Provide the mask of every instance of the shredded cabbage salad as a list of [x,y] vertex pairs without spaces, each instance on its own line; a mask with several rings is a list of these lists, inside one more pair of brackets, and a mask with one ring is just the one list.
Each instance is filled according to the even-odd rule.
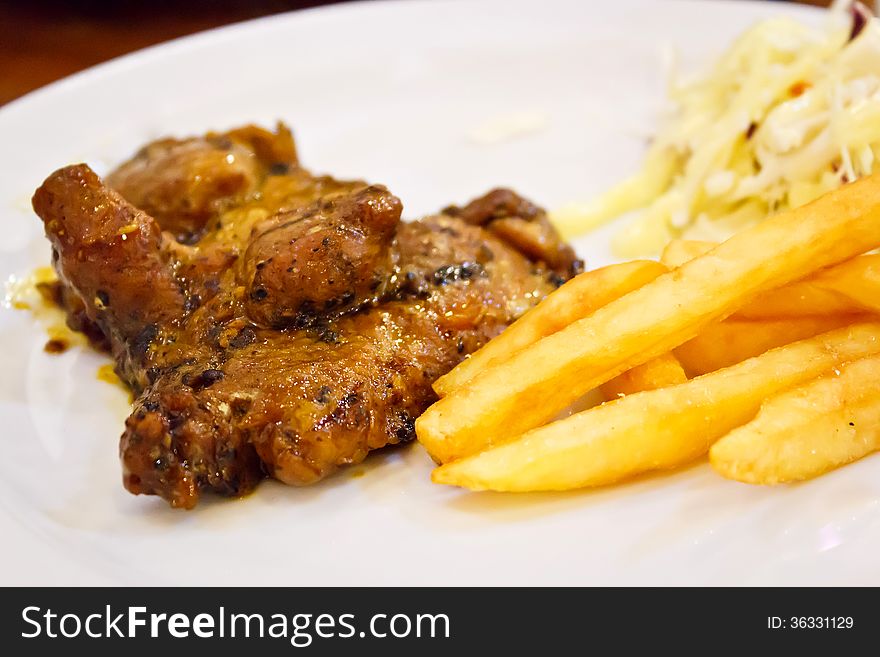
[[638,210],[635,220],[614,238],[613,247],[618,256],[627,257],[658,252],[671,237],[718,240],[773,213],[805,203],[842,184],[880,168],[880,22],[861,5],[838,1],[833,5],[823,27],[816,29],[789,18],[767,19],[744,33],[702,76],[686,82],[675,75],[668,90],[675,109],[652,142],[640,171],[588,204],[572,205],[553,214],[555,222],[568,237],[584,232],[622,214]]

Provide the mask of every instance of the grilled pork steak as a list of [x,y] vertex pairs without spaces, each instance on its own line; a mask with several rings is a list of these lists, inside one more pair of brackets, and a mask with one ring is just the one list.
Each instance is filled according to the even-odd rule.
[[503,329],[579,269],[580,264],[553,231],[542,211],[507,190],[498,190],[468,206],[411,223],[400,223],[401,202],[384,187],[312,175],[299,165],[290,131],[281,126],[274,132],[251,127],[185,140],[165,139],[147,146],[103,181],[85,165],[68,166],[52,174],[36,192],[32,205],[44,222],[60,281],[54,295],[68,312],[70,324],[113,352],[119,374],[138,396],[120,441],[125,485],[132,493],[158,494],[176,507],[192,508],[205,490],[232,496],[247,493],[267,474],[293,486],[314,483],[343,465],[361,462],[370,450],[413,440],[413,420],[435,399],[430,384]]

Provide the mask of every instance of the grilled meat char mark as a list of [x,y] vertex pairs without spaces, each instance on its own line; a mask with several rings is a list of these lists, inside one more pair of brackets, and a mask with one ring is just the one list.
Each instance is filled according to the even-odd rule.
[[[248,492],[267,474],[293,485],[311,484],[344,465],[361,461],[371,449],[412,440],[414,419],[435,399],[430,383],[498,333],[579,267],[573,255],[566,260],[559,238],[542,253],[512,248],[502,231],[491,231],[491,225],[509,218],[527,225],[543,215],[524,212],[505,191],[506,204],[488,203],[490,214],[470,211],[467,221],[445,214],[410,223],[400,223],[400,201],[381,187],[312,176],[298,165],[289,132],[248,128],[205,140],[209,148],[235,148],[255,172],[248,190],[208,202],[193,174],[205,160],[192,140],[162,141],[161,157],[140,155],[137,167],[127,164],[125,194],[139,200],[160,179],[175,193],[164,196],[159,219],[133,207],[82,164],[53,173],[33,199],[57,255],[55,261],[71,320],[91,322],[108,340],[122,376],[139,395],[120,442],[125,486],[134,493],[158,494],[177,507],[192,508],[205,491],[234,496]],[[193,215],[175,209],[201,207],[200,224],[191,224]]]

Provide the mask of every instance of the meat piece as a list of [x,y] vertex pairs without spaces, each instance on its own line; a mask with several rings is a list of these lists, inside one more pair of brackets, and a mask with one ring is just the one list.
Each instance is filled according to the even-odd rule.
[[[314,483],[341,466],[362,461],[370,450],[413,440],[415,419],[435,398],[430,384],[544,297],[575,268],[571,263],[556,269],[530,251],[511,246],[503,231],[488,232],[485,219],[468,221],[445,214],[400,224],[401,202],[382,187],[313,176],[294,163],[285,170],[256,175],[250,195],[211,205],[209,222],[179,241],[180,215],[152,217],[103,184],[84,164],[54,172],[34,196],[34,206],[53,245],[62,285],[57,294],[74,321],[101,330],[117,360],[117,371],[138,395],[120,444],[125,486],[132,492],[160,495],[176,507],[193,508],[203,491],[235,496],[248,492],[267,474],[293,486]],[[162,177],[175,191],[164,208],[195,207],[202,191],[184,184],[192,168],[182,156],[174,160],[177,174],[163,169],[162,158],[152,160],[137,175]],[[250,141],[254,158],[264,163],[276,157],[268,145]],[[255,134],[248,128],[226,134]]]
[[472,224],[481,226],[498,235],[534,260],[542,262],[565,278],[575,275],[583,270],[583,262],[577,258],[572,248],[562,240],[549,220],[545,211],[507,188],[494,190],[462,207],[450,206],[443,211]]
[[251,126],[223,133],[210,133],[206,136],[181,140],[164,139],[148,144],[134,158],[111,173],[107,182],[133,204],[152,216],[178,239],[190,243],[201,234],[209,221],[230,206],[242,203],[257,192],[264,178],[272,172],[285,171],[297,165],[296,153],[291,132],[280,124],[276,134]]
[[143,334],[180,316],[184,307],[184,295],[171,267],[169,254],[163,246],[165,238],[154,220],[125,201],[116,193],[108,189],[86,165],[68,167],[53,174],[36,192],[33,199],[34,210],[42,217],[51,217],[45,223],[46,234],[53,246],[53,261],[62,281],[69,283],[81,302],[87,318],[101,328],[118,354],[124,350],[141,348]]
[[242,281],[246,289],[245,304],[249,317],[261,325],[273,327],[304,326],[324,316],[358,307],[382,297],[393,268],[392,239],[400,219],[402,203],[381,186],[371,186],[348,195],[318,201],[300,210],[276,214],[256,227],[242,262]]

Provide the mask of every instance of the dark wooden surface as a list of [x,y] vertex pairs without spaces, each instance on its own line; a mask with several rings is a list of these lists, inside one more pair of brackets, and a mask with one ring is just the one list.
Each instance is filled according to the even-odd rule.
[[35,0],[18,2],[0,1],[0,104],[78,71],[129,52],[178,37],[231,23],[276,13],[331,3],[319,0],[182,0],[175,2],[167,0],[106,2],[102,0]]
[[[0,0],[0,105],[39,87],[88,67],[129,52],[174,38],[226,24],[275,13],[330,3],[319,0],[158,0],[129,2],[122,0],[34,0],[18,2]],[[813,4],[826,4],[831,0],[806,0]]]

